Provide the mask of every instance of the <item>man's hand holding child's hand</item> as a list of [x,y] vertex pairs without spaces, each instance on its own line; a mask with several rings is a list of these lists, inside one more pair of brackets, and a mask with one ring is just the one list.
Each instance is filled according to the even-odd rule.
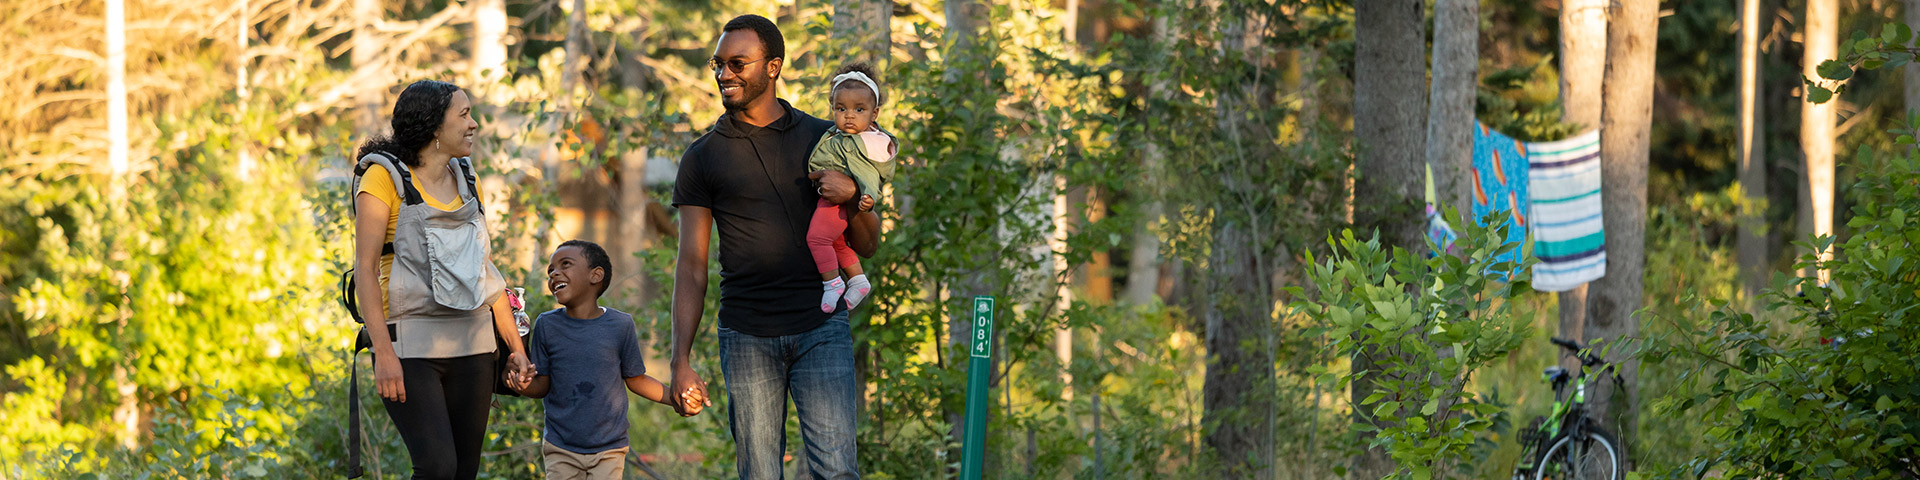
[[682,412],[682,417],[689,417],[697,415],[706,407],[712,404],[704,389],[704,381],[700,381],[702,388],[690,388],[676,396],[672,392],[677,389],[671,387],[667,388],[667,395],[662,399],[662,403],[671,406]]

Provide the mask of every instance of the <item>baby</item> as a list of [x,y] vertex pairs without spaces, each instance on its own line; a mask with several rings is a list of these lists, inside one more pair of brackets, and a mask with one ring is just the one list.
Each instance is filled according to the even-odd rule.
[[[852,177],[859,189],[859,212],[870,211],[881,186],[892,178],[897,144],[894,137],[877,126],[875,120],[886,97],[878,84],[872,67],[865,63],[852,63],[837,69],[831,81],[831,113],[828,117],[835,125],[819,141],[809,160],[809,171],[840,171]],[[833,313],[843,298],[849,309],[857,306],[872,290],[854,252],[847,246],[844,236],[853,207],[834,204],[824,199],[818,200],[806,237],[809,250],[821,274],[824,291],[820,306],[823,312]]]

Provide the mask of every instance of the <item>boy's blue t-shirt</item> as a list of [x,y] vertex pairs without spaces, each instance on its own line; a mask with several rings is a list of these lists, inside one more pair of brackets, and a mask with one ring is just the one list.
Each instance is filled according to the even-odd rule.
[[538,375],[549,376],[549,391],[543,402],[545,409],[545,442],[576,453],[591,454],[628,446],[627,389],[623,379],[644,375],[645,368],[633,316],[608,307],[597,319],[573,319],[560,308],[540,314],[530,336],[528,351]]

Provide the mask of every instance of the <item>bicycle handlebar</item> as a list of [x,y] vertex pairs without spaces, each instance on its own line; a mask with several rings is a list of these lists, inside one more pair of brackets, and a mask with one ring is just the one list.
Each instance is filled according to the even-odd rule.
[[1590,353],[1582,353],[1583,348],[1578,342],[1557,337],[1549,339],[1552,343],[1561,347],[1567,350],[1574,356],[1583,362],[1584,366],[1597,366],[1606,365],[1605,361]]
[[1549,340],[1554,344],[1563,347],[1576,353],[1582,348],[1577,342],[1556,337]]

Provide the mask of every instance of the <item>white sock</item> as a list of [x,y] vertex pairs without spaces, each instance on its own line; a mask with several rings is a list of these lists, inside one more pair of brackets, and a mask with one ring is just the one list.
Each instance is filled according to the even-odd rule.
[[823,282],[823,296],[821,302],[821,307],[824,313],[831,313],[835,311],[838,302],[846,291],[848,286],[842,279],[836,278],[832,280]]
[[853,276],[847,283],[847,290],[844,297],[850,309],[854,308],[870,294],[871,289],[871,285],[864,274]]

